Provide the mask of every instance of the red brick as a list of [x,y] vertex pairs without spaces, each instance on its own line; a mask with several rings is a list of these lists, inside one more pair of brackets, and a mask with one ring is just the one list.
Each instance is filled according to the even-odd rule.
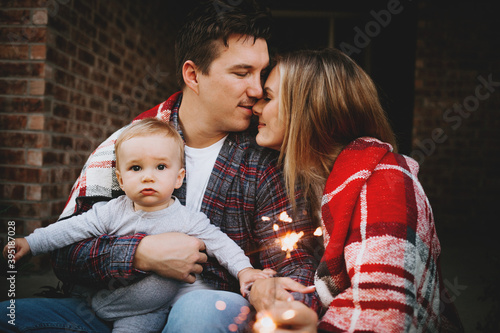
[[88,77],[89,76],[90,68],[88,65],[84,64],[78,60],[72,59],[71,62],[71,66],[72,72],[79,75],[84,77]]
[[32,95],[39,96],[43,96],[45,92],[45,81],[41,80],[30,80],[29,83],[29,94]]
[[73,138],[69,136],[57,135],[56,135],[52,137],[52,148],[57,149],[62,149],[62,150],[66,149],[70,149],[74,146],[73,142]]
[[26,93],[28,83],[24,80],[0,80],[0,91],[7,95],[22,95]]
[[0,179],[4,181],[11,181],[29,183],[36,183],[45,182],[48,180],[48,176],[47,172],[42,170],[38,168],[14,167],[0,166]]
[[25,152],[24,150],[14,149],[6,149],[0,148],[0,163],[10,165],[22,165],[26,164],[25,156]]
[[70,94],[69,90],[65,87],[60,85],[56,85],[53,89],[53,93],[52,93],[55,100],[63,102],[69,102],[69,94]]
[[48,4],[48,0],[9,0],[8,3],[8,8],[31,8],[46,7]]
[[27,117],[23,115],[0,115],[0,128],[2,128],[2,130],[14,130],[25,129],[27,124]]
[[26,199],[32,201],[41,201],[42,199],[42,186],[40,185],[30,185],[26,186]]
[[36,10],[33,12],[32,19],[33,24],[38,25],[46,25],[48,22],[48,15],[47,10],[43,9],[44,10],[40,9],[41,10]]
[[45,120],[45,116],[41,115],[30,115],[28,119],[28,124],[27,128],[31,130],[43,130],[44,128]]
[[2,199],[13,200],[22,200],[24,199],[25,187],[24,185],[16,184],[0,184],[0,191],[1,197]]
[[[72,91],[70,94],[70,98],[69,100],[71,104],[77,106],[81,106],[86,107],[88,104],[88,97],[80,93]],[[78,112],[76,115],[76,119],[79,119]]]
[[[47,60],[52,62],[55,66],[62,68],[68,68],[69,66],[69,57],[64,52],[60,52],[60,51],[54,48],[49,46],[47,49]],[[60,83],[64,84],[64,82],[63,82],[58,81],[57,75],[55,78],[58,83]],[[55,75],[56,75],[57,72],[55,72]]]
[[30,59],[41,60],[46,58],[46,46],[44,45],[31,45],[30,48],[31,48]]
[[2,27],[0,30],[0,42],[17,43],[44,43],[46,40],[46,27]]
[[39,99],[33,98],[27,98],[5,97],[0,97],[0,112],[17,113],[27,113],[25,112],[31,113],[44,112],[44,101]]
[[50,132],[57,133],[67,133],[68,121],[67,119],[63,118],[54,118],[56,117],[52,118],[48,121],[48,129]]
[[44,167],[58,165],[64,165],[64,162],[65,154],[60,152],[44,152],[43,155],[43,165]]
[[1,44],[0,47],[0,59],[13,60],[21,60],[28,59],[29,55],[29,49],[28,45],[19,45],[5,44]]
[[30,22],[30,12],[27,10],[6,10],[2,9],[1,11],[0,9],[0,22],[2,22],[2,25],[22,25],[29,24]]
[[26,164],[30,166],[43,166],[43,155],[42,151],[38,150],[29,150],[27,153],[27,162]]
[[80,48],[78,51],[78,59],[87,64],[91,66],[94,66],[95,62],[95,56],[86,50]]
[[53,112],[54,116],[61,117],[67,119],[71,119],[74,117],[72,116],[73,112],[72,107],[69,106],[64,104],[56,104],[54,107]]
[[16,132],[7,132],[3,131],[5,132],[0,132],[0,142],[3,142],[3,148],[39,148],[46,147],[49,143],[49,136],[45,133]]
[[32,77],[32,76],[39,77],[43,77],[44,73],[44,64],[42,63],[18,62],[16,63],[0,63],[0,67],[4,76],[11,77],[27,77],[25,76]]

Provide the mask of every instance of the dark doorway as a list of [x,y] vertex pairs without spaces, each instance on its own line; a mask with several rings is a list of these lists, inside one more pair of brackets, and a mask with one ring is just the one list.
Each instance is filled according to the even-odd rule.
[[269,44],[273,52],[284,52],[301,49],[312,49],[326,47],[334,47],[340,49],[349,55],[370,74],[379,90],[381,100],[397,136],[400,152],[407,154],[411,151],[411,145],[413,121],[415,56],[416,44],[416,5],[409,1],[331,1],[319,3],[310,3],[302,1],[270,1],[270,6],[273,16],[273,37]]

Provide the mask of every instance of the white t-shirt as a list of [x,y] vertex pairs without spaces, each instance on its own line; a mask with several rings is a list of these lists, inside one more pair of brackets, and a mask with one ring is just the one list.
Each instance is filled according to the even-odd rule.
[[203,199],[214,164],[227,136],[226,136],[209,147],[198,149],[185,146],[186,167],[186,205],[191,211],[200,212]]
[[[186,172],[186,207],[191,211],[196,212],[200,212],[203,199],[213,167],[227,136],[226,136],[209,147],[199,149],[185,146]],[[196,281],[192,284],[185,284],[181,287],[176,296],[173,303],[175,303],[181,296],[190,291],[202,289],[214,289],[207,285],[199,275],[196,275]]]

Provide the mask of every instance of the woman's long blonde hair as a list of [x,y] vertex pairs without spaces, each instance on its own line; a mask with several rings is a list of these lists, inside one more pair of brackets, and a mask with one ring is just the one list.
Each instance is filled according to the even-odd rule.
[[279,103],[280,107],[279,112],[285,123],[285,135],[279,159],[283,165],[286,184],[291,202],[295,206],[296,187],[300,186],[309,203],[314,214],[319,213],[321,195],[335,160],[343,148],[352,141],[363,136],[373,137],[389,143],[396,149],[395,137],[379,99],[375,85],[368,75],[351,59],[340,51],[335,49],[326,49],[318,51],[298,51],[281,57],[276,61],[280,75]]

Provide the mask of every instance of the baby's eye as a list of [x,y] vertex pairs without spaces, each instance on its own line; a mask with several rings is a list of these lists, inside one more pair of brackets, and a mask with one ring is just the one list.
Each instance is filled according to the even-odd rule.
[[141,169],[141,167],[137,165],[135,165],[130,168],[132,171],[140,171]]
[[157,169],[160,170],[164,170],[168,167],[164,164],[161,164],[157,166]]

